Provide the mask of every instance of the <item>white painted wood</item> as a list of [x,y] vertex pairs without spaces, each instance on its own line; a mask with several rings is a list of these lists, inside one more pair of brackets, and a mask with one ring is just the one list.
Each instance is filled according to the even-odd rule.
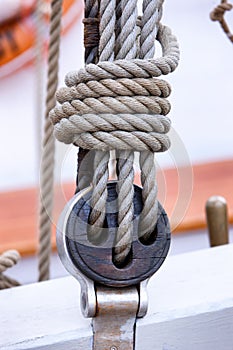
[[[169,257],[162,268],[151,280],[148,287],[149,295],[149,309],[146,317],[137,321],[136,340],[136,350],[233,350],[233,244],[201,251]],[[0,350],[26,350],[30,349],[63,350],[91,350],[92,345],[92,332],[90,320],[82,318],[79,306],[79,284],[71,277],[30,285],[0,292]]]

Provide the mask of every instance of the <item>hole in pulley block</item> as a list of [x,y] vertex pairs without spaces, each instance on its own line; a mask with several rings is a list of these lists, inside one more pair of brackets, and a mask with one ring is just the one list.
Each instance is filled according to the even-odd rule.
[[122,262],[118,262],[116,259],[116,255],[115,246],[112,250],[112,261],[115,266],[119,269],[123,269],[127,267],[131,264],[133,258],[133,254],[132,245],[131,248],[127,256],[126,257]]
[[152,231],[148,238],[145,235],[139,236],[139,241],[144,245],[148,246],[153,244],[156,240],[158,234],[157,223],[153,231],[153,233]]
[[[96,226],[96,232],[98,232],[98,235],[94,236],[90,234],[90,230],[88,228],[87,231],[87,235],[89,242],[96,246],[101,246],[107,240],[108,236],[108,225],[106,215],[105,218],[103,225],[103,227],[100,231],[98,226],[97,228]],[[88,226],[90,226],[90,220],[89,220],[91,212],[90,213],[88,219]]]

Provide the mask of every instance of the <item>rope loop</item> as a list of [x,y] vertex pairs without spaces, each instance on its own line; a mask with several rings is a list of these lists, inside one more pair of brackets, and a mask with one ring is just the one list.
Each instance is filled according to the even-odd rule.
[[74,144],[85,149],[92,149],[106,151],[115,149],[124,150],[160,152],[167,150],[171,144],[166,134],[170,128],[170,121],[166,116],[170,110],[170,104],[167,99],[171,92],[170,84],[157,77],[170,73],[176,69],[179,59],[179,50],[177,40],[168,27],[159,24],[157,39],[161,45],[163,53],[162,57],[150,59],[136,59],[108,61],[101,61],[96,64],[87,64],[83,69],[67,74],[65,82],[67,86],[59,89],[56,95],[57,100],[61,105],[54,108],[49,114],[54,126],[55,137],[61,142]]
[[78,71],[74,71],[67,74],[65,80],[66,85],[69,87],[75,86],[77,84],[95,80],[124,78],[141,78],[158,77],[162,75],[166,75],[172,72],[177,68],[179,61],[179,46],[176,38],[172,33],[170,28],[161,24],[160,24],[157,36],[157,41],[161,44],[162,52],[162,57],[158,58],[146,59],[116,60],[112,62],[106,61],[101,61],[96,64],[89,64]]
[[228,3],[225,1],[224,1],[215,8],[210,14],[210,16],[211,20],[215,21],[219,21],[223,20],[225,13],[226,12],[231,10],[233,6],[231,5],[233,4]]

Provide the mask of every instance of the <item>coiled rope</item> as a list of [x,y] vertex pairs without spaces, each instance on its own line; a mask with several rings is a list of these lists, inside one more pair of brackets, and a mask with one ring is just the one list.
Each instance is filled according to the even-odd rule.
[[[93,227],[91,236],[96,235],[92,240],[98,240],[104,222],[107,191],[109,150],[117,150],[118,185],[118,230],[116,239],[115,260],[118,265],[123,264],[128,255],[131,245],[133,209],[133,182],[134,176],[133,169],[134,151],[140,152],[141,179],[143,188],[143,211],[141,215],[140,232],[144,239],[148,239],[157,221],[157,188],[155,176],[154,153],[167,150],[171,144],[167,133],[170,127],[170,121],[167,116],[170,109],[170,105],[166,98],[170,95],[170,87],[168,83],[157,78],[163,75],[167,75],[176,69],[179,59],[179,50],[177,40],[172,34],[170,29],[160,23],[163,0],[144,0],[142,18],[137,17],[137,1],[123,0],[113,1],[101,0],[99,12],[99,61],[95,63],[90,63],[78,71],[68,73],[65,80],[67,86],[59,90],[56,95],[59,103],[50,113],[50,117],[54,125],[54,132],[57,139],[65,143],[72,143],[86,150],[96,150],[94,165],[93,187],[91,223]],[[155,44],[155,38],[162,46],[162,57],[154,58]]]
[[14,250],[8,250],[0,255],[0,290],[3,289],[19,286],[21,284],[20,283],[13,279],[3,274],[6,270],[14,266],[20,260],[20,256],[18,252]]
[[228,25],[224,17],[226,12],[232,10],[233,6],[233,5],[227,2],[227,0],[222,0],[220,4],[210,13],[210,17],[212,21],[218,21],[224,32],[232,43],[233,43],[233,35],[230,30]]

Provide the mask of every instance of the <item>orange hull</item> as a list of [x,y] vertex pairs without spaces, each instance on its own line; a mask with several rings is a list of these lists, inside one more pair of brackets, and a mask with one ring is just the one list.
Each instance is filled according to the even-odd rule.
[[[36,22],[34,16],[30,15],[0,27],[0,77],[8,74],[16,70],[21,66],[23,66],[33,60],[35,53],[32,48],[35,46],[36,30]],[[63,33],[67,30],[80,15],[82,11],[83,6],[81,1],[71,0],[64,0],[63,5]],[[45,24],[48,26],[49,14],[45,12],[44,19]],[[44,38],[45,42],[49,38]]]
[[12,22],[17,19],[25,17],[31,14],[34,9],[35,9],[36,5],[36,0],[16,0],[12,1],[6,0],[0,0],[0,26],[7,23],[8,22]]

